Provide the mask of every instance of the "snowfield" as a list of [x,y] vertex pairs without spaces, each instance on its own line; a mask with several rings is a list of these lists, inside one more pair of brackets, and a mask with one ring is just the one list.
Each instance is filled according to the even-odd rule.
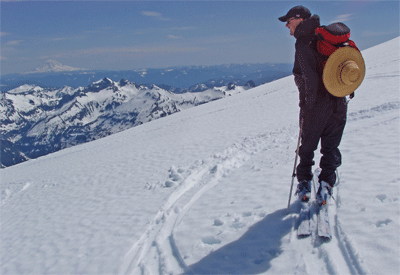
[[[343,164],[340,169],[341,184],[333,190],[336,200],[331,202],[330,211],[333,239],[329,242],[322,241],[314,234],[307,238],[297,238],[296,229],[300,205],[294,197],[288,213],[287,205],[298,133],[298,92],[292,77],[284,78],[227,98],[215,101],[162,118],[105,138],[64,150],[1,170],[1,274],[329,274],[400,274],[400,78],[400,37],[363,51],[367,69],[366,78],[349,104],[348,121],[340,148],[343,156]],[[320,156],[317,152],[316,164]]]

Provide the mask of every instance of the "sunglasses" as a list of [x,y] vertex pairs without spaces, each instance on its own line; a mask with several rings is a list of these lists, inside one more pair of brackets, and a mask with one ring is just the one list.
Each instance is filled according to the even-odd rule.
[[286,21],[286,25],[290,24],[291,22],[292,21],[297,19],[301,19],[303,18],[298,18],[292,17],[294,18],[291,18]]

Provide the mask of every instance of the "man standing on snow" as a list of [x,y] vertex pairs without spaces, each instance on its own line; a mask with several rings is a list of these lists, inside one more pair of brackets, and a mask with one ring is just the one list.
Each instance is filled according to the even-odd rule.
[[320,25],[318,14],[311,16],[310,12],[306,7],[300,6],[296,6],[289,10],[287,14],[278,19],[282,22],[286,22],[286,27],[290,29],[290,34],[296,38],[295,49],[295,59],[293,71],[294,79],[299,91],[300,109],[301,144],[299,151],[300,162],[297,168],[297,174],[298,184],[296,193],[302,201],[308,201],[311,195],[311,181],[313,177],[312,168],[314,164],[314,152],[317,148],[320,140],[322,156],[320,162],[321,173],[318,180],[320,184],[317,194],[318,203],[322,204],[326,203],[326,199],[330,198],[332,194],[331,190],[336,182],[336,170],[341,164],[341,155],[338,147],[340,143],[346,122],[347,105],[345,98],[336,97],[330,94],[326,89],[322,80],[322,73],[323,69],[319,54],[316,49],[316,38],[315,31]]

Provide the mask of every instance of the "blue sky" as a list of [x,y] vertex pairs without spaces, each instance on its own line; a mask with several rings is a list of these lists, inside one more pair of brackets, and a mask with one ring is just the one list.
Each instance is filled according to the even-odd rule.
[[318,14],[321,18],[321,24],[326,25],[339,20],[349,26],[352,31],[352,38],[362,50],[399,36],[399,1],[394,1],[39,1],[1,1],[1,74],[19,73],[31,70],[41,65],[48,59],[56,60],[66,65],[85,69],[124,70],[147,68],[160,68],[191,65],[216,65],[234,63],[256,63],[273,62],[292,63],[294,58],[294,38],[289,35],[289,30],[277,18],[285,14],[292,7],[300,4],[309,8],[313,14]]

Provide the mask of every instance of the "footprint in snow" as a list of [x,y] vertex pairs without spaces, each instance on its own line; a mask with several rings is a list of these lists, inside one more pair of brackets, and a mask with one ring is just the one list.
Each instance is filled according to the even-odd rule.
[[176,184],[174,181],[168,180],[165,182],[165,187],[169,188],[175,186]]
[[385,194],[379,194],[381,195],[377,195],[376,198],[382,202],[383,202],[387,199],[387,195]]
[[376,198],[378,200],[383,203],[390,202],[394,202],[398,201],[398,198],[389,197],[385,194],[379,194],[381,195],[377,195]]
[[243,218],[244,217],[248,217],[252,216],[253,213],[251,212],[246,212],[242,213]]
[[385,219],[387,220],[379,221],[376,223],[376,227],[381,227],[386,226],[393,221],[389,219]]
[[165,181],[164,186],[168,188],[173,187],[178,184],[179,184],[180,180],[181,182],[184,178],[185,177],[181,174],[185,172],[186,171],[182,168],[176,168],[175,166],[171,166],[171,167],[169,170],[169,179]]
[[221,242],[222,241],[212,236],[207,236],[209,237],[205,237],[201,239],[203,243],[209,245],[220,244]]
[[170,179],[175,182],[179,181],[183,179],[183,176],[181,174],[183,171],[183,169],[177,169],[176,167],[172,166],[169,171],[170,175],[169,176]]

